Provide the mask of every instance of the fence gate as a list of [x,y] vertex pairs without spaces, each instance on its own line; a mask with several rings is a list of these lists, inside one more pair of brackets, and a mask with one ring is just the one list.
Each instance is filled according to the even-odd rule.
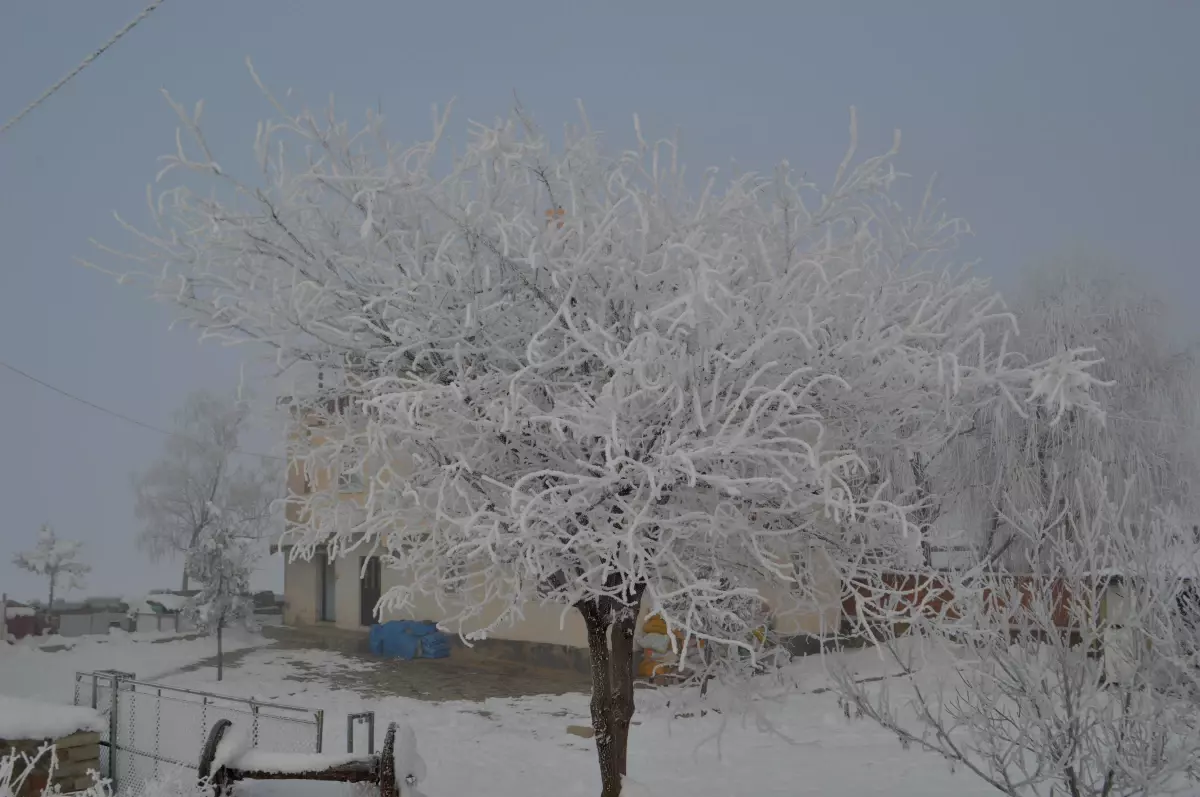
[[102,774],[112,779],[114,791],[122,797],[140,797],[145,782],[195,777],[201,746],[215,720],[230,719],[236,728],[248,729],[250,745],[278,752],[322,752],[324,711],[231,697],[135,680],[133,674],[116,671],[76,672],[73,703],[93,707],[108,718],[107,732],[103,735],[100,759]]

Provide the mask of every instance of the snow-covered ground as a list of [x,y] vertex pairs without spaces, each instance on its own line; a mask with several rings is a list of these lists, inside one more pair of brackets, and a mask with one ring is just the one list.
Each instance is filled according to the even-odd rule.
[[[152,680],[216,654],[215,640],[208,638],[181,638],[189,635],[166,633],[129,633],[113,629],[108,634],[65,638],[54,636],[22,639],[15,644],[0,644],[0,694],[60,703],[72,703],[75,672],[109,669],[135,673],[140,680]],[[231,633],[226,636],[224,647],[227,652],[268,644],[269,640],[256,635],[236,635]]]
[[[46,652],[29,645],[0,648],[0,693],[70,703],[74,671],[112,668],[133,671],[146,680],[164,674],[163,684],[326,710],[325,751],[344,752],[347,713],[371,710],[377,714],[377,746],[389,720],[411,724],[429,774],[421,789],[431,797],[477,794],[511,797],[534,795],[593,795],[599,792],[592,741],[567,734],[567,725],[589,725],[586,695],[572,695],[435,703],[396,696],[383,698],[329,686],[328,672],[352,673],[365,663],[328,651],[251,650],[228,668],[220,685],[210,667],[178,671],[214,653],[210,639],[149,642],[130,634],[107,638],[78,640],[69,650]],[[751,721],[714,715],[679,720],[662,711],[639,714],[630,745],[630,774],[651,794],[680,793],[695,797],[850,794],[865,797],[969,797],[993,793],[967,774],[952,775],[943,761],[927,754],[903,749],[892,737],[866,722],[845,720],[831,693],[808,691],[764,707],[775,731],[763,732]],[[259,797],[353,794],[351,787],[286,783],[246,784],[241,792]],[[806,662],[805,684],[818,689],[825,683],[818,660]],[[260,637],[229,641],[231,649],[264,644]],[[866,673],[876,668],[870,654],[860,654]],[[200,739],[188,740],[198,751]],[[366,738],[357,736],[360,751]]]

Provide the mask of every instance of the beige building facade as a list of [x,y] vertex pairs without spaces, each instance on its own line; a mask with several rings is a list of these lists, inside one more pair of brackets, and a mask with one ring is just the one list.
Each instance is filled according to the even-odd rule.
[[[331,559],[319,550],[309,559],[293,556],[285,542],[282,552],[284,560],[284,626],[334,629],[365,633],[373,623],[395,620],[426,620],[440,622],[451,616],[431,597],[419,596],[409,610],[401,614],[385,610],[378,619],[372,612],[379,598],[391,588],[403,584],[404,572],[381,565],[379,558],[367,558],[355,550]],[[817,569],[816,585],[820,600],[801,603],[784,594],[764,589],[761,597],[771,609],[775,629],[783,636],[818,638],[837,628],[841,613],[839,584],[832,568]],[[522,619],[496,628],[489,638],[514,642],[586,649],[586,632],[579,612],[556,605],[524,605]],[[299,495],[313,488],[321,490],[333,489],[332,477],[319,479],[315,485],[309,485],[300,466],[289,462],[288,491]],[[362,502],[362,478],[340,476],[337,487],[341,501]],[[467,633],[484,626],[501,614],[502,606],[462,630]],[[295,523],[294,507],[289,507],[288,523]],[[311,434],[320,433],[310,427]]]

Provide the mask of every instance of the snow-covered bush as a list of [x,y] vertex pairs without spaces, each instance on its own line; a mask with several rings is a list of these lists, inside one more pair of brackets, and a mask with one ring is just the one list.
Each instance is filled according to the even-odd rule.
[[[849,711],[872,719],[895,731],[903,741],[937,752],[1012,797],[1054,794],[1082,797],[1195,793],[1200,784],[1200,668],[1196,585],[1200,570],[1196,542],[1171,512],[1143,512],[1130,503],[1133,481],[1116,491],[1103,476],[1104,464],[1092,459],[1075,478],[1054,480],[1071,486],[1072,494],[1052,493],[1043,509],[1005,516],[1024,551],[1036,552],[1039,561],[1028,561],[1020,574],[983,568],[937,575],[945,590],[901,594],[883,580],[860,574],[859,587],[882,621],[859,629],[879,638],[878,652],[891,666],[894,676],[882,684],[859,683],[846,669],[834,668]],[[906,634],[887,634],[899,622]]]
[[[32,754],[0,750],[0,797],[12,797],[21,793],[35,772],[39,770],[48,773],[47,785],[40,794],[44,795],[55,795],[61,793],[61,789],[52,782],[54,773],[59,767],[55,745],[45,744]],[[94,771],[89,773],[94,781],[86,790],[73,792],[76,797],[112,797],[111,783]]]
[[[857,162],[854,144],[824,192],[784,163],[771,175],[707,173],[690,191],[675,142],[638,140],[632,150],[608,155],[585,119],[556,148],[519,112],[490,126],[473,125],[466,149],[450,162],[439,155],[448,116],[436,114],[433,140],[402,149],[389,141],[376,115],[361,132],[271,99],[281,118],[260,126],[255,146],[262,177],[242,182],[218,166],[193,115],[175,105],[194,145],[168,158],[163,174],[180,181],[151,204],[159,230],[142,234],[154,296],[173,304],[209,338],[261,344],[282,368],[313,367],[322,377],[293,391],[299,426],[292,443],[313,490],[294,498],[294,553],[375,554],[405,575],[380,605],[401,612],[419,595],[434,595],[443,609],[442,625],[479,638],[519,618],[530,603],[551,604],[583,616],[594,666],[592,710],[605,796],[618,794],[633,706],[633,643],[638,610],[647,607],[712,652],[710,676],[748,672],[765,652],[754,634],[761,619],[738,614],[766,587],[812,603],[819,568],[853,568],[866,550],[896,552],[910,546],[904,491],[880,476],[883,462],[938,448],[984,406],[1094,409],[1086,367],[1073,350],[1042,363],[1015,363],[1007,351],[1014,323],[987,284],[942,258],[964,227],[929,200],[909,216],[892,199],[894,151]],[[328,473],[361,473],[367,489],[362,506],[341,499]]]

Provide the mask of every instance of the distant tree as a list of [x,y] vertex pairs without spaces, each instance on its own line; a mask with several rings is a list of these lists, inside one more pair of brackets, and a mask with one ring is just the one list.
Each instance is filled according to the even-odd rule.
[[189,588],[188,556],[216,526],[217,512],[237,519],[241,533],[260,538],[270,521],[270,504],[275,495],[276,475],[266,468],[240,465],[235,462],[239,438],[246,419],[245,407],[200,390],[190,395],[174,420],[177,434],[168,439],[162,456],[133,480],[136,497],[135,514],[142,524],[136,543],[154,561],[183,557],[185,564],[181,586],[184,591]]
[[43,524],[40,528],[36,547],[31,551],[14,554],[13,562],[17,567],[47,578],[49,583],[48,610],[52,610],[57,588],[61,583],[64,589],[81,589],[84,585],[84,576],[91,571],[91,566],[79,560],[83,543],[60,540],[49,524]]
[[253,627],[254,603],[249,584],[257,562],[257,552],[248,535],[239,531],[234,524],[227,524],[219,512],[214,512],[217,518],[213,529],[202,537],[194,549],[188,553],[187,573],[203,585],[199,592],[188,601],[183,610],[184,617],[191,620],[204,632],[217,635],[217,680],[223,680],[223,629],[235,625]]
[[1090,373],[1108,384],[1098,395],[1107,423],[1095,424],[1076,411],[1058,417],[1040,407],[1020,414],[1000,403],[986,408],[925,471],[934,493],[965,510],[964,515],[982,526],[979,546],[1002,565],[1027,565],[1031,553],[1015,547],[1037,542],[1000,521],[1002,516],[1043,510],[1052,493],[1064,508],[1071,508],[1077,494],[1072,484],[1086,463],[1096,462],[1108,484],[1122,491],[1126,503],[1148,513],[1176,506],[1184,517],[1195,517],[1200,508],[1200,388],[1195,347],[1177,340],[1167,302],[1156,294],[1143,275],[1134,276],[1100,259],[1076,255],[1060,257],[1028,272],[1010,304],[1022,335],[1011,343],[1013,353],[1030,363],[1082,346],[1094,347],[1099,361]]

